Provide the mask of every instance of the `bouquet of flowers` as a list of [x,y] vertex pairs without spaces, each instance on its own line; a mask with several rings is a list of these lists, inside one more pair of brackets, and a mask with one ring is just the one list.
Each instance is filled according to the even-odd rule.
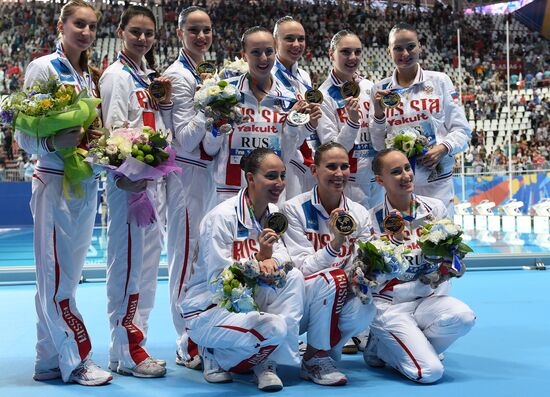
[[421,231],[419,242],[422,252],[429,265],[420,279],[423,283],[430,284],[435,287],[443,281],[452,277],[461,277],[464,273],[466,268],[462,261],[466,254],[473,251],[468,245],[464,244],[462,236],[463,232],[460,226],[447,219],[443,219],[438,221],[424,225]]
[[248,72],[249,70],[248,63],[241,58],[235,57],[235,61],[231,61],[226,59],[220,72],[219,73],[219,77],[222,79],[227,79],[233,77],[239,76]]
[[410,159],[416,156],[426,154],[428,150],[427,147],[429,143],[427,138],[420,134],[412,126],[386,138],[386,146],[390,148],[394,148],[402,152]]
[[[91,163],[98,165],[117,175],[126,177],[133,181],[144,179],[154,180],[166,175],[171,172],[181,172],[180,168],[174,165],[175,152],[169,146],[168,138],[169,134],[154,130],[148,127],[140,128],[121,128],[106,132],[102,137],[91,142],[91,146],[87,160]],[[130,193],[128,199],[128,222],[137,224],[139,226],[146,226],[156,221],[156,214],[153,206],[145,191],[138,193]]]
[[214,135],[231,133],[233,129],[233,125],[241,124],[247,121],[248,117],[243,115],[238,104],[241,99],[241,92],[224,80],[217,81],[214,79],[207,79],[196,93],[194,99],[196,108],[205,112],[206,120],[206,128],[211,130]]
[[358,247],[358,254],[354,259],[351,271],[349,277],[351,281],[351,288],[355,295],[360,298],[363,303],[370,303],[372,298],[371,293],[372,288],[376,287],[379,283],[377,279],[381,274],[397,276],[406,270],[408,266],[408,261],[404,258],[404,254],[408,252],[403,245],[395,246],[385,237],[380,239],[374,239],[365,242],[357,241]]
[[[97,117],[97,107],[101,101],[95,98],[87,98],[86,89],[77,94],[73,85],[63,85],[58,79],[52,78],[43,82],[37,83],[23,91],[16,92],[7,97],[1,104],[1,115],[2,123],[11,125],[18,130],[27,135],[39,138],[54,136],[61,130],[80,126],[87,129]],[[66,196],[70,198],[70,191],[79,198],[83,193],[80,182],[94,174],[91,167],[83,161],[86,154],[86,150],[75,147],[57,150],[64,160],[64,181],[63,188]]]
[[266,274],[260,271],[259,264],[256,260],[244,260],[234,263],[223,270],[219,277],[211,282],[216,285],[216,291],[212,302],[228,310],[228,311],[238,313],[259,310],[258,306],[254,300],[254,297],[259,287],[283,288],[286,283],[286,275],[292,268],[292,264],[288,263],[280,267],[276,273],[270,274]]

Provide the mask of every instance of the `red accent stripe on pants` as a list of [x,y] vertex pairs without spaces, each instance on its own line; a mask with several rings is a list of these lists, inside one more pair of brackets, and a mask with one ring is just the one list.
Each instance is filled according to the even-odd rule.
[[78,349],[81,360],[84,360],[88,355],[91,350],[91,342],[89,336],[85,327],[81,319],[76,316],[71,312],[69,299],[65,299],[61,301],[60,300],[59,305],[61,309],[61,313],[64,320],[73,333],[75,341],[77,344]]
[[183,285],[184,279],[185,279],[186,271],[188,263],[189,245],[189,227],[188,210],[186,207],[185,229],[185,250],[183,266],[181,275],[180,276],[180,280],[178,294],[178,299],[179,299]]
[[53,242],[54,262],[55,282],[55,286],[53,298],[53,302],[56,309],[56,312],[59,313],[59,311],[57,307],[57,303],[56,299],[59,287],[60,273],[60,268],[58,260],[56,244],[56,229],[54,225],[53,234]]
[[341,339],[341,333],[339,327],[339,317],[343,307],[346,303],[348,292],[348,282],[346,274],[343,269],[336,269],[329,272],[335,283],[335,296],[331,314],[330,335],[330,345],[332,349]]
[[418,376],[415,381],[419,381],[422,377],[422,370],[418,362],[412,353],[402,340],[400,340],[397,336],[390,332],[390,334],[398,343],[405,351],[412,361],[416,367]]
[[137,364],[141,363],[144,360],[150,356],[147,353],[139,344],[144,340],[144,336],[142,332],[133,322],[138,306],[139,300],[139,293],[129,295],[127,311],[122,321],[122,326],[126,329],[129,346],[129,352],[133,361]]
[[127,247],[127,272],[125,286],[124,296],[126,296],[127,292],[130,275],[130,273],[132,265],[132,253],[131,255],[132,249],[131,228],[131,226],[128,222],[127,227],[127,242],[128,240]]
[[[245,372],[250,370],[250,369],[266,360],[269,355],[279,346],[277,345],[269,345],[267,346],[261,347],[259,351],[251,356],[242,361],[235,366],[230,369],[231,372]],[[250,333],[256,337],[261,343],[267,339],[254,329],[248,329],[240,327],[227,325],[219,325],[216,327],[224,328],[244,333]]]

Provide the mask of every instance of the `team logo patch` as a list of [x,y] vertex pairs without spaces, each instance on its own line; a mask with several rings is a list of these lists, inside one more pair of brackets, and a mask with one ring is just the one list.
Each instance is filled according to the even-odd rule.
[[428,94],[432,94],[434,90],[435,89],[431,86],[428,85],[424,86],[424,91]]

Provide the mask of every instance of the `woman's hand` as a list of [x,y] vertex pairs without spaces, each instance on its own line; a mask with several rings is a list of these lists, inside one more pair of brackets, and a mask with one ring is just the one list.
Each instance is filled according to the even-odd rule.
[[116,180],[116,185],[119,189],[134,193],[139,193],[145,191],[147,187],[148,180],[142,179],[135,181],[131,181],[128,177],[122,176]]
[[310,119],[309,123],[313,128],[317,128],[318,126],[319,121],[322,115],[321,109],[321,105],[317,103],[308,103],[306,113],[310,114]]
[[442,144],[437,144],[428,149],[427,153],[419,158],[420,162],[427,168],[432,168],[436,166],[440,162],[442,157],[448,153],[448,150],[446,146]]
[[381,103],[381,101],[383,97],[391,92],[391,90],[379,90],[374,93],[374,104],[373,102],[374,110],[374,115],[377,119],[381,119],[385,117],[385,112],[384,108]]
[[170,79],[166,76],[162,76],[155,78],[155,80],[153,81],[157,81],[161,83],[166,91],[166,96],[165,94],[164,100],[163,100],[158,103],[165,104],[170,104],[171,102],[172,90],[172,83]]
[[259,251],[256,255],[256,259],[260,262],[265,260],[271,258],[273,251],[273,246],[276,241],[278,241],[279,236],[272,229],[266,228],[260,234],[258,240],[260,247]]
[[289,112],[291,111],[295,111],[299,113],[307,113],[308,105],[308,103],[304,100],[298,100],[292,107]]
[[336,228],[335,224],[338,217],[342,212],[347,212],[342,208],[335,208],[331,213],[329,219],[329,227],[331,232],[334,236],[333,240],[330,242],[331,246],[334,250],[339,251],[341,248],[345,240],[345,236],[341,234]]
[[263,273],[268,274],[272,274],[278,271],[279,269],[279,265],[274,259],[270,258],[259,262],[260,271]]
[[346,103],[345,108],[346,108],[349,119],[354,122],[357,123],[359,122],[359,98],[349,97],[345,99]]
[[47,138],[46,143],[50,151],[56,151],[60,149],[70,148],[75,147],[79,145],[83,137],[85,132],[82,127],[73,127],[61,130],[55,135]]
[[90,141],[101,138],[103,135],[104,134],[103,131],[90,127],[86,132],[88,139],[88,141]]

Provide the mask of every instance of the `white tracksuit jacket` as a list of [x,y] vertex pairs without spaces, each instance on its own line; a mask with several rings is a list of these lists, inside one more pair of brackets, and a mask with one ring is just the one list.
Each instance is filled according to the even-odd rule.
[[[287,169],[286,188],[286,199],[289,199],[297,195],[310,190],[315,184],[315,179],[311,173],[310,166],[313,162],[313,158],[315,149],[319,144],[319,140],[316,131],[312,131],[300,145],[294,156],[290,161]],[[304,99],[304,93],[312,84],[309,74],[304,70],[299,67],[297,63],[292,66],[290,72],[281,63],[278,58],[272,70],[273,76],[284,86],[291,95],[297,99]]]
[[[146,340],[148,317],[153,308],[162,243],[160,219],[151,225],[142,228],[127,222],[128,197],[130,193],[116,187],[115,178],[108,174],[107,185],[107,204],[109,208],[107,278],[108,312],[111,330],[110,361],[119,361],[123,368],[132,368],[149,356],[144,348]],[[124,126],[135,127],[148,126],[156,130],[165,130],[171,127],[171,105],[160,106],[150,98],[147,88],[154,71],[147,69],[145,64],[138,66],[121,52],[117,60],[106,69],[100,80],[100,90],[102,101],[103,124],[107,128]],[[157,180],[148,184],[147,193],[154,206],[158,209],[157,194]]]
[[169,269],[169,288],[172,317],[177,334],[178,354],[187,361],[198,354],[197,346],[193,342],[188,340],[181,305],[184,297],[183,288],[189,277],[189,270],[192,257],[198,249],[199,225],[204,216],[212,207],[215,202],[215,188],[213,176],[213,158],[204,151],[203,140],[211,133],[205,129],[205,120],[204,113],[195,111],[193,99],[196,91],[201,81],[195,70],[197,65],[182,48],[178,58],[164,73],[172,81],[172,101],[174,105],[172,112],[173,140],[172,145],[177,152],[176,164],[182,168],[182,173],[172,173],[167,176],[167,250]]
[[[16,130],[15,139],[26,152],[38,154],[38,163],[33,175],[32,186],[31,209],[34,221],[34,249],[36,261],[37,292],[35,299],[37,314],[37,335],[35,372],[60,367],[63,381],[67,382],[73,370],[90,355],[91,341],[75,302],[76,289],[79,282],[87,251],[91,241],[97,208],[97,178],[94,176],[82,182],[84,196],[80,198],[74,197],[66,198],[63,192],[64,165],[62,158],[55,151],[49,152],[46,145],[46,138],[37,139]],[[60,44],[56,52],[36,59],[29,64],[26,70],[24,86],[29,87],[38,82],[43,82],[53,77],[59,79],[64,85],[73,85],[78,92],[85,88],[91,96],[96,93],[95,86],[87,72],[82,76],[78,75],[64,54]]]
[[307,331],[308,343],[317,349],[329,351],[333,358],[339,359],[342,347],[348,339],[366,329],[374,316],[375,309],[372,304],[365,305],[350,293],[348,276],[356,250],[355,243],[356,239],[365,240],[370,236],[371,221],[367,210],[361,205],[342,195],[340,206],[350,213],[357,223],[358,229],[348,237],[338,253],[331,247],[330,242],[334,237],[331,233],[328,222],[330,214],[324,209],[315,186],[312,190],[295,197],[284,204],[283,211],[288,218],[289,226],[283,238],[293,261],[302,272],[305,278],[306,294],[304,313],[300,329],[302,333]]
[[[439,144],[446,145],[449,154],[443,156],[440,162],[439,170],[433,172],[420,164],[416,165],[415,176],[415,188],[418,194],[439,199],[447,206],[452,206],[454,196],[453,179],[454,156],[466,150],[470,140],[471,130],[455,88],[449,77],[445,73],[423,70],[419,65],[417,74],[414,81],[407,91],[401,94],[401,102],[396,108],[386,109],[386,123],[374,123],[371,132],[377,150],[381,150],[384,146],[384,138],[390,134],[397,133],[407,127],[413,127],[429,139],[430,145]],[[384,79],[376,84],[372,90],[401,88],[397,82],[395,70],[393,76]],[[449,216],[452,216],[452,207],[450,207]]]
[[250,122],[235,126],[233,133],[211,142],[204,142],[206,152],[212,155],[216,154],[215,165],[215,173],[216,189],[218,202],[233,196],[246,184],[244,174],[240,168],[240,160],[243,154],[250,153],[254,148],[265,147],[273,149],[281,158],[288,169],[290,160],[294,157],[297,149],[304,139],[315,130],[308,124],[300,126],[293,125],[287,120],[286,113],[279,104],[280,100],[276,97],[289,97],[288,93],[279,81],[275,79],[270,90],[260,103],[252,93],[248,83],[247,74],[226,80],[236,86],[243,94],[241,101],[242,111],[250,117]]
[[[246,187],[235,196],[223,202],[210,211],[201,223],[198,255],[193,258],[190,280],[185,287],[183,309],[189,336],[201,347],[213,348],[218,363],[226,370],[244,371],[263,361],[268,356],[280,364],[294,365],[299,362],[298,349],[298,331],[304,303],[304,281],[299,271],[294,269],[288,273],[285,287],[278,289],[261,287],[255,299],[262,312],[232,313],[222,308],[214,307],[211,302],[216,288],[212,283],[226,267],[241,259],[252,258],[259,251],[258,239],[259,233],[255,228],[245,201]],[[291,258],[280,240],[274,246],[272,257],[280,263],[288,262]],[[269,203],[268,212],[276,212],[278,207]]]
[[411,266],[402,279],[410,281],[390,280],[379,288],[378,292],[373,294],[374,303],[378,311],[371,325],[370,337],[375,338],[377,356],[390,366],[397,369],[411,380],[423,383],[433,383],[442,377],[444,368],[437,354],[446,350],[455,340],[469,332],[475,321],[475,314],[466,304],[449,295],[450,285],[449,280],[443,283],[434,290],[417,279],[424,264],[418,241],[422,227],[428,222],[445,218],[447,213],[446,208],[440,200],[422,196],[415,196],[416,210],[405,223],[405,228],[401,236],[386,235],[383,230],[383,221],[390,212],[395,211],[387,199],[381,204],[370,211],[376,235],[385,235],[395,244],[404,244],[412,251],[407,256]]
[[366,208],[370,208],[382,201],[381,191],[375,181],[371,166],[372,160],[376,154],[374,142],[370,132],[371,126],[377,122],[374,118],[374,107],[372,106],[371,91],[373,83],[366,79],[361,79],[358,83],[360,87],[359,104],[359,124],[349,120],[345,106],[345,102],[339,89],[345,82],[340,80],[333,71],[320,87],[325,99],[321,107],[323,115],[316,130],[321,144],[334,141],[343,145],[349,152],[350,167],[351,173],[346,193],[351,199],[361,204]]

